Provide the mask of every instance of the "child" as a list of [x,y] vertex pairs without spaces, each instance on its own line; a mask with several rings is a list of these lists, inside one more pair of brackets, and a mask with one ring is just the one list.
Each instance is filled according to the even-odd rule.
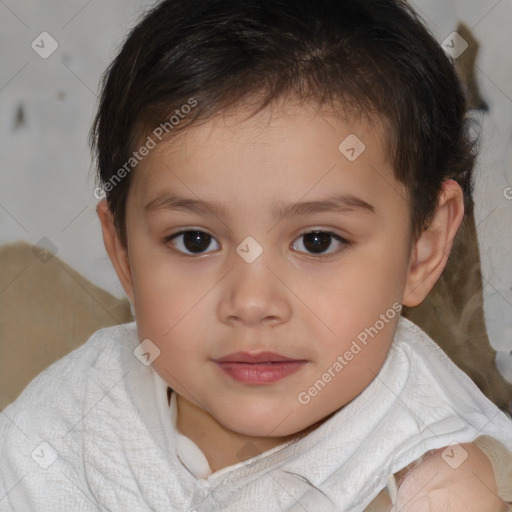
[[470,210],[474,146],[467,136],[464,93],[448,58],[410,9],[398,0],[246,0],[166,0],[154,7],[131,33],[105,76],[99,110],[92,132],[104,198],[97,206],[105,247],[134,310],[136,322],[97,331],[87,343],[41,373],[2,414],[0,510],[238,511],[503,511],[512,500],[512,423],[424,332],[399,314],[403,305],[415,306],[424,299],[442,272],[465,209]]

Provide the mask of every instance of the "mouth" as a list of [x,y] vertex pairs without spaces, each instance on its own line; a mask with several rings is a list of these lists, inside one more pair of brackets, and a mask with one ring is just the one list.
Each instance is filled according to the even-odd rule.
[[308,361],[295,359],[270,352],[264,352],[253,354],[246,352],[239,352],[225,357],[213,360],[221,371],[226,375],[239,382],[252,385],[263,385],[278,381],[300,370]]

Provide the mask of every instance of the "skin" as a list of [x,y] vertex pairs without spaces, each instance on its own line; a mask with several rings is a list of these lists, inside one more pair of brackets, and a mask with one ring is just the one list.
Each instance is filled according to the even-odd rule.
[[[422,301],[442,273],[463,215],[462,189],[451,180],[444,183],[435,217],[429,228],[411,245],[410,206],[406,190],[394,177],[392,164],[387,160],[382,131],[378,122],[339,120],[310,105],[300,105],[289,101],[278,111],[267,110],[248,120],[242,108],[186,129],[175,138],[161,143],[136,167],[127,200],[127,248],[121,245],[105,200],[97,205],[105,246],[125,292],[134,305],[140,341],[148,338],[162,351],[152,366],[177,393],[178,429],[198,445],[215,471],[281,444],[340,409],[368,386],[386,359],[398,319],[398,314],[306,405],[299,402],[298,395],[318,380],[364,329],[374,324],[395,302],[413,307]],[[212,360],[239,351],[271,351],[308,362],[296,373],[271,384],[252,386],[236,382],[221,372]],[[333,194],[350,194],[372,205],[375,212],[358,209],[273,217],[270,207],[275,203],[290,203],[319,200]],[[166,190],[194,199],[218,202],[226,208],[225,214],[160,208],[145,214],[144,206]],[[163,239],[184,229],[198,229],[212,236],[206,253],[188,255],[181,236],[171,241]],[[313,230],[330,231],[350,241],[347,246],[333,238],[323,254],[315,254],[302,235]],[[262,255],[249,264],[237,254],[236,247],[249,235],[263,247]],[[355,134],[367,147],[352,163],[337,148],[349,134]]]
[[442,512],[446,511],[491,512],[506,512],[512,510],[498,496],[496,482],[492,465],[486,455],[474,443],[462,443],[459,449],[466,452],[467,457],[459,467],[450,467],[445,461],[442,456],[444,450],[440,449],[409,473],[399,487],[397,495],[396,509],[392,512]]

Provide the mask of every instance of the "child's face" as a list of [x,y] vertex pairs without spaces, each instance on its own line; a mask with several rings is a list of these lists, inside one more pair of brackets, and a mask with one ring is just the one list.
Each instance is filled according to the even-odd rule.
[[[152,366],[172,388],[226,428],[249,436],[284,436],[301,431],[351,401],[370,383],[386,359],[399,316],[397,310],[404,299],[410,254],[410,208],[405,189],[395,178],[391,164],[386,160],[381,130],[376,124],[335,121],[310,108],[290,106],[287,112],[269,116],[267,111],[241,124],[243,112],[186,129],[177,139],[160,144],[136,167],[127,202],[128,251],[131,273],[124,285],[134,305],[140,340],[149,339],[162,351]],[[239,352],[272,352],[301,363],[274,363],[256,367],[245,364],[219,366],[214,360]],[[303,208],[284,217],[274,216],[274,208],[338,198],[351,198],[336,209]],[[190,200],[189,207],[172,208],[162,199],[172,194]],[[365,150],[351,162],[360,150],[350,138],[341,153],[338,145],[353,133],[365,144]],[[347,245],[330,236],[301,236],[314,230],[333,233],[347,240]],[[167,242],[163,239],[183,230],[202,231],[203,236],[179,236]],[[200,207],[203,201],[216,203],[222,212]],[[145,205],[156,200],[159,208],[145,210]]]

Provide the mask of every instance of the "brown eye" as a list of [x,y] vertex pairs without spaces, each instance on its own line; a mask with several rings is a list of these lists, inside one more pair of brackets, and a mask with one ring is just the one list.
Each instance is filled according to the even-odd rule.
[[303,239],[303,241],[297,245],[302,246],[295,250],[307,252],[314,255],[323,255],[326,251],[334,246],[334,251],[330,251],[326,254],[330,254],[336,252],[336,248],[343,247],[344,245],[348,245],[348,242],[340,236],[333,233],[322,231],[313,231],[301,235],[297,240]]
[[176,249],[187,254],[202,254],[208,249],[214,240],[212,236],[202,231],[196,230],[190,230],[177,233],[167,238],[166,241],[172,243]]

